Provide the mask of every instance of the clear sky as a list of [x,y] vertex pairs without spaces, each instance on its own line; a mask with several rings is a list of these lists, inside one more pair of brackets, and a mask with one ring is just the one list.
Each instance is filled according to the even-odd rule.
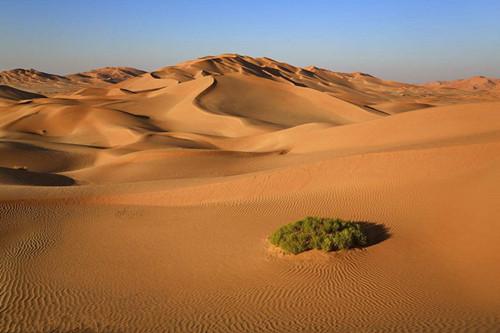
[[454,79],[477,75],[500,77],[500,0],[287,0],[178,0],[174,1],[78,0],[0,0],[0,70],[16,68],[32,68],[53,73],[66,74],[104,66],[130,66],[150,70],[189,59],[229,52],[255,56],[266,56],[301,66],[316,65],[338,71],[362,71],[388,79],[413,82],[441,79]]

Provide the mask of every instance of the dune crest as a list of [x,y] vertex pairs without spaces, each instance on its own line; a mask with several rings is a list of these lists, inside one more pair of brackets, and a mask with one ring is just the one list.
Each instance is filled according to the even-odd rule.
[[105,87],[145,73],[144,71],[129,67],[104,67],[85,72],[72,74],[65,76],[47,73],[31,69],[17,69],[2,71],[0,73],[0,84],[4,85],[8,85],[15,88],[45,95],[54,95],[62,93],[70,93],[86,87]]

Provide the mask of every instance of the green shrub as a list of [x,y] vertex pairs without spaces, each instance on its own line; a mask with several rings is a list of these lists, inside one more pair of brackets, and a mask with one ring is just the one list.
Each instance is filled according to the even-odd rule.
[[329,252],[330,251],[340,250],[363,246],[367,245],[367,238],[359,223],[337,219],[312,217],[306,217],[305,219],[292,223],[286,225],[281,227],[269,236],[269,241],[274,245],[279,247],[289,253],[297,254],[308,250],[317,249]]

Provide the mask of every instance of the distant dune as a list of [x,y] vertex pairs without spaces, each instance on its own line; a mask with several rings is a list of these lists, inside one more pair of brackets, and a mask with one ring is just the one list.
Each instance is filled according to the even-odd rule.
[[147,73],[141,70],[129,67],[102,67],[104,68],[95,69],[91,71],[73,74],[66,76],[75,81],[80,82],[84,82],[92,84],[95,84],[95,81],[102,81],[110,83],[117,83],[128,79],[134,77]]
[[34,69],[16,69],[0,72],[0,84],[7,85],[20,89],[36,93],[52,95],[62,93],[67,93],[81,89],[85,87],[104,87],[110,84],[117,83],[125,80],[145,73],[144,71],[128,67],[105,67],[86,72],[73,74],[65,76],[58,75],[41,72]]
[[425,86],[435,88],[454,89],[458,89],[468,91],[489,91],[499,93],[500,89],[500,79],[489,78],[482,76],[478,76],[469,78],[451,81],[438,81],[432,82],[425,84]]
[[[495,332],[500,328],[500,246],[496,236],[500,233],[500,92],[497,79],[479,78],[419,85],[388,81],[363,73],[340,73],[316,67],[302,68],[267,58],[226,54],[195,59],[148,73],[131,68],[112,67],[62,77],[33,70],[15,70],[0,73],[0,292],[0,332],[421,332]],[[389,238],[365,249],[329,254],[314,252],[293,256],[280,256],[269,250],[266,237],[279,226],[311,214],[382,224],[389,230]]]

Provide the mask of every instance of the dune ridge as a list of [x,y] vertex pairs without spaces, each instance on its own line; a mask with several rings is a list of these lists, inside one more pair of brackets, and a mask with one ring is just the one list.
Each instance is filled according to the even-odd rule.
[[15,88],[45,95],[54,95],[62,93],[69,93],[87,87],[104,87],[145,73],[145,71],[129,67],[104,67],[85,72],[77,73],[64,76],[42,72],[34,69],[25,69],[19,68],[11,70],[0,71],[0,84],[4,85],[8,85]]

